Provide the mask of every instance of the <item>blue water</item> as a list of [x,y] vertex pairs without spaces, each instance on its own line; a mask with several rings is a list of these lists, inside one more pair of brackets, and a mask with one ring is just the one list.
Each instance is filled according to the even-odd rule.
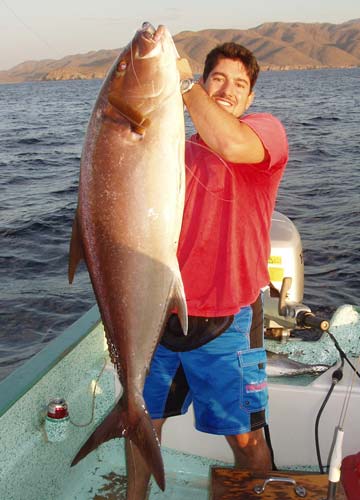
[[[80,154],[87,122],[101,82],[93,81],[43,82],[0,86],[0,307],[1,315],[0,338],[0,379],[36,352],[94,304],[94,298],[85,267],[81,267],[72,286],[67,283],[67,257],[72,221],[76,204]],[[274,72],[263,72],[258,81],[253,111],[268,111],[278,116],[287,128],[290,146],[290,161],[279,192],[277,208],[295,222],[302,238],[305,263],[305,303],[314,310],[330,315],[337,307],[346,303],[360,305],[360,104],[359,93],[360,73],[359,69]],[[191,124],[187,122],[187,134],[192,131]]]

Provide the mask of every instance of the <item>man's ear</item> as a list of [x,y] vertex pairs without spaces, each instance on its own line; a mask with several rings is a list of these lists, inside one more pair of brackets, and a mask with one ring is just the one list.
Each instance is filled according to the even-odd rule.
[[255,92],[253,90],[249,95],[247,99],[245,110],[246,110],[250,107],[254,100],[255,96]]

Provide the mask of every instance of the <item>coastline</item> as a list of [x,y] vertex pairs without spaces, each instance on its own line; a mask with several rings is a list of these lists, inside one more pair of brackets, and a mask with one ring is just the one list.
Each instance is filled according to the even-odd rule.
[[[108,69],[101,71],[94,71],[90,73],[82,73],[77,70],[71,70],[67,69],[66,71],[56,70],[41,76],[31,78],[30,76],[20,77],[3,77],[1,73],[8,73],[8,71],[0,71],[0,85],[36,82],[62,81],[83,80],[100,80],[104,79],[107,73]],[[343,65],[339,66],[327,65],[275,65],[271,64],[263,65],[260,64],[260,68],[262,72],[275,71],[295,71],[318,70],[325,70],[344,69],[344,70],[360,68],[360,65]],[[194,73],[200,74],[198,70]]]

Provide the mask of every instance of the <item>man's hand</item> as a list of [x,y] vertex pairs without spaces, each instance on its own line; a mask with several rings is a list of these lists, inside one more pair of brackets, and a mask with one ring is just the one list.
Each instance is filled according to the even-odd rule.
[[193,73],[191,69],[190,65],[187,59],[185,58],[179,58],[181,59],[177,59],[177,67],[179,71],[180,76],[180,80],[191,79],[193,79]]

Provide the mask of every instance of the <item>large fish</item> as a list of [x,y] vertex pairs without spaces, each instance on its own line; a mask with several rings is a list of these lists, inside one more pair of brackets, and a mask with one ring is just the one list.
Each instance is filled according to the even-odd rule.
[[176,308],[185,332],[187,328],[187,309],[176,254],[182,218],[184,198],[184,144],[185,140],[183,106],[180,90],[177,63],[178,56],[172,38],[166,28],[160,25],[156,31],[149,23],[145,23],[116,60],[101,89],[89,122],[81,159],[78,205],[70,247],[69,279],[72,283],[76,265],[82,257],[86,262],[104,326],[111,358],[116,366],[124,391],[118,403],[77,454],[72,464],[76,463],[102,443],[112,438],[124,436],[137,446],[160,487],[165,489],[164,472],[159,442],[146,409],[142,394],[144,382],[152,357],[170,313]]

